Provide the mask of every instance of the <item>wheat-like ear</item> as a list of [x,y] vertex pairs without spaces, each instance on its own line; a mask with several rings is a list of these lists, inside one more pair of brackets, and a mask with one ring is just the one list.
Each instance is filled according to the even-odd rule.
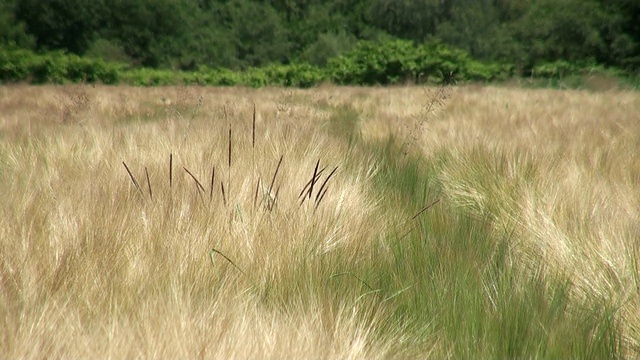
[[221,186],[221,191],[223,199],[223,203],[226,207],[227,203],[225,191],[224,185],[222,181],[220,182]]
[[203,191],[201,192],[205,192],[204,188],[196,176],[191,173],[187,168],[183,166],[182,168],[190,175],[194,182],[195,180],[196,184],[196,188],[198,189],[198,192]]
[[305,185],[301,191],[298,197],[298,199],[302,198],[302,200],[301,205],[307,197],[307,195],[306,191],[308,190],[311,183],[317,181],[326,168],[327,167],[323,167],[317,174],[316,176],[311,178]]
[[212,262],[212,265],[215,266],[215,263],[214,254],[218,254],[221,256],[235,268],[251,282],[253,286],[257,286],[253,280],[238,266],[234,263],[231,259],[221,252],[215,249],[212,249],[210,253],[210,257]]
[[[268,194],[271,195],[272,193],[273,187],[282,162],[283,160],[283,155],[281,155],[281,156],[278,163],[273,175],[271,183],[268,189]],[[270,206],[270,208],[268,203],[267,205],[270,210],[271,210],[273,206]],[[272,201],[275,203],[275,195]]]
[[228,136],[228,177],[227,179],[228,187],[227,191],[229,196],[229,200],[231,201],[231,189],[230,182],[231,174],[232,154],[232,131],[231,126],[229,123]]
[[[316,208],[319,204],[319,203],[326,192],[325,186],[326,186],[328,182],[331,178],[336,172],[338,168],[338,166],[336,166],[327,177],[322,184],[316,196],[315,203],[316,201]],[[323,189],[325,190],[323,194]]]
[[150,193],[150,199],[153,199],[153,195],[150,181],[149,174],[146,166],[145,168],[146,180],[147,180],[149,195]]
[[312,178],[312,181],[309,188],[308,194],[308,198],[310,199],[313,192],[313,189],[317,179],[319,163],[319,158],[316,164]]
[[212,171],[210,185],[210,201],[212,201],[213,193],[214,184],[215,178],[215,165],[212,166]]
[[412,220],[416,219],[417,217],[430,208],[438,203],[442,199],[437,199],[423,208],[417,213],[412,217]]
[[253,106],[252,125],[252,148],[255,148],[256,130],[256,106],[254,102]]
[[256,187],[254,197],[253,205],[254,209],[255,209],[257,202],[258,192],[261,181],[261,179],[259,176],[256,182]]
[[170,190],[172,187],[172,157],[173,159],[172,153],[170,153],[169,162],[169,180]]
[[124,161],[122,162],[131,180],[138,191],[142,194],[142,191],[137,181],[132,173]]
[[229,126],[228,133],[228,167],[231,168],[232,156],[232,131],[231,126]]

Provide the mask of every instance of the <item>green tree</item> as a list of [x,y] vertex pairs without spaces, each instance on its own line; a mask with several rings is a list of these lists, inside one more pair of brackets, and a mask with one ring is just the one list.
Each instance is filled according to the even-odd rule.
[[104,26],[100,32],[100,37],[108,40],[120,46],[129,57],[136,63],[146,66],[155,67],[172,65],[172,61],[181,55],[183,46],[181,40],[188,37],[192,23],[189,11],[194,9],[192,0],[112,0],[109,4],[109,8]]
[[301,56],[302,60],[315,65],[322,66],[326,65],[327,61],[353,49],[356,46],[357,40],[353,35],[348,33],[345,31],[341,31],[336,33],[331,32],[327,33],[319,34],[317,40],[306,47]]
[[63,49],[78,54],[82,54],[88,49],[95,37],[97,31],[101,25],[105,8],[104,0],[21,0],[16,3],[15,16],[17,21],[25,24],[26,31],[35,38],[37,48],[46,50],[57,49]]
[[374,0],[369,3],[368,12],[371,20],[371,24],[379,28],[392,36],[400,38],[413,40],[421,42],[430,39],[435,33],[438,25],[441,20],[444,8],[441,0]]
[[608,63],[634,72],[640,72],[640,2],[633,0],[622,0],[606,1],[602,0],[601,3],[607,14],[610,14],[610,21],[607,30],[606,38],[610,45]]
[[515,36],[522,45],[528,50],[526,56],[523,60],[527,67],[543,62],[562,60],[573,62],[580,61],[606,61],[608,48],[606,37],[606,29],[610,26],[611,18],[605,12],[598,2],[591,0],[539,0],[534,3],[526,14],[514,26]]
[[25,24],[17,19],[16,18],[16,4],[15,0],[0,0],[0,45],[6,45],[14,47],[31,48],[34,46],[35,42],[32,36],[27,33]]
[[192,11],[193,16],[190,22],[189,30],[185,33],[180,42],[182,49],[177,66],[185,70],[192,70],[202,66],[215,67],[236,68],[238,65],[237,60],[238,56],[236,46],[235,35],[232,28],[232,21],[225,4],[218,1],[208,0],[199,0],[198,8]]
[[288,33],[275,9],[268,4],[249,0],[231,0],[226,4],[229,17],[229,23],[237,55],[238,63],[240,67],[264,65],[271,62],[288,63],[291,59],[290,49],[291,45],[288,37]]
[[449,44],[467,51],[474,57],[479,59],[506,62],[513,61],[520,51],[517,41],[513,37],[508,21],[515,16],[512,2],[504,0],[500,2],[492,0],[459,0],[450,3],[446,10],[446,20],[438,26],[437,34],[439,38]]

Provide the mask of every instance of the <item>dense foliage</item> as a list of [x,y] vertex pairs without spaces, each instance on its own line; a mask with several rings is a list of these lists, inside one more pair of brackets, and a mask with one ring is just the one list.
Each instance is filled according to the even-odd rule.
[[[202,66],[197,69],[188,71],[139,67],[54,51],[40,54],[24,49],[0,49],[0,83],[28,82],[33,84],[74,82],[114,84],[121,83],[142,86],[175,85],[188,84],[218,86],[232,86],[236,85],[256,87],[266,86],[309,87],[325,82],[347,85],[381,85],[415,83],[472,82],[506,81],[514,76],[513,66],[506,64],[480,62],[472,59],[466,51],[448,47],[438,42],[419,45],[402,39],[386,42],[361,42],[351,51],[331,59],[322,67],[306,63],[274,64],[237,70]],[[620,78],[626,77],[622,71],[593,66],[581,66],[565,61],[540,64],[533,68],[529,78],[543,85],[558,85],[557,80],[563,80],[566,86],[579,86],[583,76],[601,75]],[[567,80],[577,82],[573,85],[567,84]]]
[[[44,57],[60,58],[56,51],[122,64],[130,68],[149,68],[213,74],[214,82],[244,83],[235,72],[207,70],[224,68],[233,71],[253,69],[250,83],[269,82],[275,74],[290,76],[277,82],[309,84],[328,79],[339,83],[384,84],[433,77],[435,73],[453,71],[462,79],[490,80],[511,75],[536,76],[536,70],[553,67],[582,69],[596,67],[616,68],[636,76],[640,70],[640,2],[633,0],[335,0],[326,1],[249,0],[0,0],[0,43],[6,61],[8,49],[26,49],[38,54],[55,53]],[[19,74],[7,75],[6,63],[2,69],[4,81],[25,77]],[[301,79],[292,80],[292,74],[305,74]],[[105,64],[86,60],[90,64]]]
[[0,51],[0,82],[20,82],[27,81],[38,84],[43,83],[84,82],[101,82],[107,84],[117,83],[119,78],[119,67],[99,59],[93,59],[83,58],[76,55],[67,55],[60,52],[51,52],[45,55],[38,55],[28,50],[17,49]]

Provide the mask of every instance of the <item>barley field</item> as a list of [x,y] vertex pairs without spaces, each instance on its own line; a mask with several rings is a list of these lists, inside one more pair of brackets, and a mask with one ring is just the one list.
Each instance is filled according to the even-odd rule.
[[309,90],[183,87],[31,86],[17,85],[0,88],[0,358],[406,359],[417,358],[640,358],[640,93],[617,90],[602,92],[472,86],[357,88],[325,86]]

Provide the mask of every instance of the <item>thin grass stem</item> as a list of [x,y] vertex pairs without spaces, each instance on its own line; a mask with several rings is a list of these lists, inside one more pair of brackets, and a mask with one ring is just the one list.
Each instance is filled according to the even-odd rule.
[[211,249],[210,255],[213,265],[215,265],[214,258],[214,254],[217,254],[221,256],[235,268],[250,281],[253,286],[257,287],[256,283],[238,266],[234,263],[231,259],[221,252],[215,249]]
[[336,166],[327,177],[322,184],[316,196],[316,206],[318,205],[320,200],[321,194],[324,196],[323,191],[328,182],[331,178],[336,172],[338,168],[338,166]]
[[132,173],[124,161],[122,162],[134,185],[141,194],[142,194],[142,191],[137,181]]
[[150,197],[150,199],[153,199],[152,187],[151,186],[149,175],[147,167],[145,167],[145,171],[148,188],[149,193]]

